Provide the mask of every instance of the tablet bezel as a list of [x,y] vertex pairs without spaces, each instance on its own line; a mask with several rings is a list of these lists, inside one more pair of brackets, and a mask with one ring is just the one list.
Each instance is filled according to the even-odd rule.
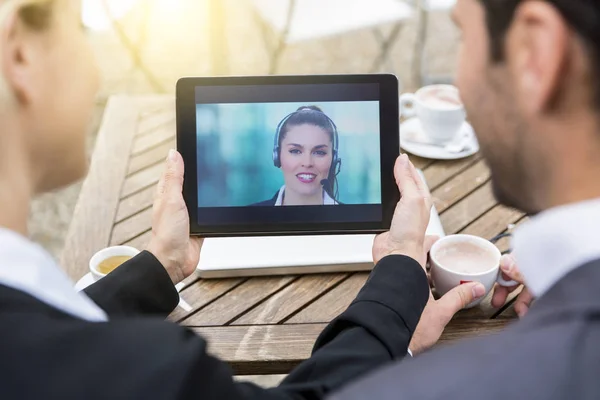
[[[206,237],[263,236],[280,235],[352,234],[365,234],[378,233],[389,230],[392,218],[399,196],[393,173],[394,164],[400,153],[399,134],[399,115],[398,78],[393,74],[365,74],[360,75],[245,76],[231,77],[189,77],[178,79],[176,90],[177,148],[184,160],[186,166],[183,188],[184,199],[188,208],[191,235]],[[195,88],[203,86],[270,85],[324,84],[363,84],[374,83],[379,84],[380,94],[380,158],[382,200],[381,204],[382,220],[375,222],[342,222],[300,223],[252,224],[198,225],[197,153],[196,110]],[[346,207],[341,205],[334,207]]]

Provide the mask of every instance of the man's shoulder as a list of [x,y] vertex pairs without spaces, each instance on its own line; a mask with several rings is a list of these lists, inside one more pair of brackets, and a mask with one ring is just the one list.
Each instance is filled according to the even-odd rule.
[[[408,398],[432,399],[447,398],[503,400],[509,398],[519,398],[525,393],[535,393],[537,398],[553,400],[578,397],[565,395],[563,391],[571,387],[573,375],[570,370],[588,364],[591,359],[600,359],[600,345],[585,344],[586,350],[575,351],[577,338],[583,332],[600,334],[600,326],[598,322],[586,324],[581,320],[562,321],[558,320],[542,326],[520,322],[500,333],[476,339],[467,339],[453,345],[443,346],[392,365],[362,380],[358,381],[333,397],[332,400],[345,399],[349,400],[370,397],[384,399],[397,398],[397,394],[401,393]],[[579,382],[586,396],[591,392],[597,396],[584,398],[600,398],[600,386],[594,381]]]

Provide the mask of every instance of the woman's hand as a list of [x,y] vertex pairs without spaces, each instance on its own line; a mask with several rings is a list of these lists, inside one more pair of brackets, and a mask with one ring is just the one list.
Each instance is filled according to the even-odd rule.
[[158,259],[167,271],[175,285],[194,272],[198,264],[203,239],[189,236],[189,216],[182,192],[183,188],[184,164],[181,156],[176,150],[170,150],[166,163],[166,168],[159,181],[153,206],[152,223],[152,236],[147,249]]

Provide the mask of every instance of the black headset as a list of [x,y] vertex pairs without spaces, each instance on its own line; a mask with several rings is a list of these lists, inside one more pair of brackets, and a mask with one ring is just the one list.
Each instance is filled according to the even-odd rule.
[[335,177],[339,172],[341,164],[341,160],[338,154],[338,132],[337,127],[331,118],[321,111],[310,108],[304,108],[289,114],[281,120],[277,127],[274,141],[273,154],[274,167],[281,168],[280,150],[281,151],[279,144],[281,129],[292,116],[302,112],[311,111],[320,113],[325,116],[331,125],[333,132],[333,141],[332,162],[328,179],[333,173]]

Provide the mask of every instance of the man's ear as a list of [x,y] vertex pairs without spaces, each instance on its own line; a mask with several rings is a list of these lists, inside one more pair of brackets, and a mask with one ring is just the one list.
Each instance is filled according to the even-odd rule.
[[556,8],[549,3],[537,1],[525,1],[517,8],[510,31],[507,37],[506,48],[507,61],[515,83],[515,100],[526,113],[539,113],[553,106],[564,82],[565,72],[568,66],[569,44],[571,33],[563,18]]
[[27,104],[31,102],[35,87],[36,77],[34,67],[35,51],[39,46],[34,40],[34,33],[27,30],[23,23],[18,16],[18,9],[7,16],[0,32],[0,65],[5,88],[8,92],[8,95],[20,103]]

